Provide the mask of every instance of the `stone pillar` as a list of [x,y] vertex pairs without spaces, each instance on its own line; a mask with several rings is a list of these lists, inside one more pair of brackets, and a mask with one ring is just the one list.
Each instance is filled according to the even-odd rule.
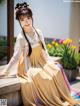
[[76,2],[72,2],[71,5],[71,9],[70,22],[70,34],[69,34],[71,39],[73,40],[73,44],[76,45],[77,49],[76,50],[80,49],[79,48],[79,44],[78,43],[80,36],[80,3]]

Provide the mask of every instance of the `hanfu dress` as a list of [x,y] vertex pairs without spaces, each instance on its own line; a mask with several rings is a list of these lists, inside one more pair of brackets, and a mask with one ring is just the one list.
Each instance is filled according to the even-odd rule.
[[31,38],[27,33],[26,35],[30,43],[32,48],[32,52],[30,56],[28,56],[28,53],[29,49],[28,44],[22,32],[18,35],[15,46],[14,51],[13,57],[12,58],[10,62],[7,67],[9,71],[12,66],[13,63],[15,65],[12,67],[16,66],[16,71],[10,73],[17,73],[17,76],[21,82],[21,93],[24,106],[73,106],[78,103],[78,102],[73,99],[70,94],[69,84],[67,78],[66,78],[64,73],[62,72],[60,67],[58,67],[57,63],[56,65],[54,61],[49,58],[47,53],[46,50],[44,50],[41,44],[41,41],[45,47],[43,36],[40,30],[38,29],[35,30],[39,33],[39,35],[35,32],[34,38]]

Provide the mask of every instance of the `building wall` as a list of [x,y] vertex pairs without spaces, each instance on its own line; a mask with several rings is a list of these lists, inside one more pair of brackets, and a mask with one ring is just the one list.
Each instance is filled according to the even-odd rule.
[[7,33],[7,0],[3,0],[5,1],[1,3],[0,6],[0,35],[5,35],[6,37]]
[[[69,26],[70,10],[70,3],[64,3],[63,0],[22,0],[23,1],[27,1],[31,6],[32,11],[33,10],[34,26],[35,26],[41,29],[44,35],[45,36],[50,37],[63,38],[67,38],[69,35]],[[17,31],[16,28],[17,25],[18,27],[18,23],[16,21],[15,24],[15,29],[16,35],[19,31],[19,28],[18,30],[19,26],[18,28],[17,26]],[[16,0],[15,0],[15,5],[16,3],[17,2],[21,0]]]
[[[74,3],[66,2],[62,2],[65,0],[14,0],[14,2],[15,6],[17,2],[21,2],[25,1],[32,6],[31,7],[31,8],[33,12],[34,24],[34,26],[40,28],[42,31],[44,35],[44,37],[52,37],[65,39],[63,38],[70,38],[68,37],[72,38],[76,45],[77,47],[78,45],[78,40],[80,37],[80,11],[79,13],[80,9],[80,3]],[[5,1],[1,4],[0,5],[0,35],[5,35],[6,37],[7,33],[7,0],[3,0]],[[17,35],[20,31],[21,30],[19,24],[15,19],[15,16],[14,19],[14,35],[17,36]]]
[[73,40],[73,44],[76,45],[78,51],[79,46],[80,32],[80,3],[71,3],[71,9],[70,22],[70,34],[69,34],[71,39]]
[[[52,1],[48,0],[14,0],[14,4],[16,4],[18,2],[27,1],[31,6],[33,13],[34,22],[34,26],[40,28],[42,31],[44,35],[45,36],[50,37],[63,38],[67,38],[69,35],[69,26],[70,10],[70,3],[64,3],[63,0],[50,0]],[[5,35],[6,37],[7,33],[7,11],[6,2],[8,0],[5,0],[5,2],[0,5],[0,11],[1,15],[0,22],[1,23],[0,26],[0,35]],[[15,16],[14,18],[15,22],[14,27],[14,34],[16,37],[19,32],[20,32],[20,28],[17,21],[15,20]]]

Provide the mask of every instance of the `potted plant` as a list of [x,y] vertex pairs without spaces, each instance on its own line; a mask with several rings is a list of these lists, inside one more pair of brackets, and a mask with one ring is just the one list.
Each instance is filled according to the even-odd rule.
[[78,55],[79,56],[80,56],[79,53],[77,53],[75,49],[76,48],[73,44],[72,46],[72,40],[71,39],[59,40],[57,42],[56,38],[55,40],[52,40],[52,42],[46,44],[48,51],[49,55],[52,56],[56,56],[61,57],[61,63],[64,69],[65,73],[68,78],[69,81],[75,80],[75,79],[79,73],[78,67],[79,61]]
[[75,50],[76,47],[73,45],[72,46],[72,41],[69,39],[65,39],[67,40],[64,40],[62,45],[61,45],[64,51],[61,59],[61,63],[64,68],[66,74],[69,80],[70,81],[71,81],[75,80],[79,73],[78,66],[78,58],[75,58],[79,55],[78,54]]

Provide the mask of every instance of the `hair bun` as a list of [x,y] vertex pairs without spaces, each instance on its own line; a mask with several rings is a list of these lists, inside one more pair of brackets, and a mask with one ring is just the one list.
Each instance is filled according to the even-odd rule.
[[15,7],[16,10],[19,6],[20,4],[21,3],[17,3]]
[[30,6],[25,2],[22,4],[27,7],[28,6]]
[[33,16],[32,11],[29,5],[25,2],[22,3],[17,3],[15,7],[15,9],[16,19],[19,20],[20,15],[25,15],[32,18],[32,14]]
[[26,2],[22,2],[24,3],[17,3],[15,7],[15,9],[26,8],[29,6]]

